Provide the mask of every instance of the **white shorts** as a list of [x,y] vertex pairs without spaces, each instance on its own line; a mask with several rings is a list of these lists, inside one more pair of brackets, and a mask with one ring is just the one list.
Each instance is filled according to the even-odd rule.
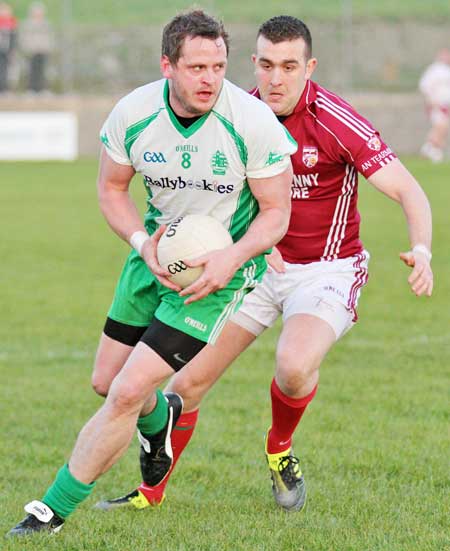
[[450,114],[449,113],[449,106],[443,105],[433,105],[428,108],[429,117],[432,125],[438,125],[445,124],[449,119]]
[[239,310],[229,319],[257,336],[267,328],[272,326],[281,313],[284,321],[296,314],[308,314],[313,315],[327,322],[333,329],[337,340],[353,326],[357,319],[356,308],[360,293],[368,278],[368,264],[370,256],[366,250],[350,258],[316,262],[304,265],[285,263],[286,272],[281,274],[273,271],[267,272],[258,286],[245,297]]

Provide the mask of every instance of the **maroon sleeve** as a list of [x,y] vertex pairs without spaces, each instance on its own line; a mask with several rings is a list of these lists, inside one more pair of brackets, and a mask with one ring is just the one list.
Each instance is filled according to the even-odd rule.
[[375,131],[366,141],[352,137],[351,142],[351,151],[353,152],[354,164],[358,171],[366,178],[367,178],[377,171],[391,162],[396,156],[389,146],[382,140],[378,131]]
[[390,162],[397,157],[390,148],[382,139],[378,131],[350,105],[341,98],[322,89],[317,96],[316,103],[321,112],[321,121],[326,125],[328,130],[335,138],[341,147],[341,155],[350,163],[366,178]]

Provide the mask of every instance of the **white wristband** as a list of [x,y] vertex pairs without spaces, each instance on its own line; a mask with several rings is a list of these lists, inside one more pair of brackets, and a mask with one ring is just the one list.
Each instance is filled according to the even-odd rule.
[[142,249],[146,241],[150,240],[150,237],[147,232],[143,231],[136,231],[131,235],[130,240],[130,244],[136,251],[139,255],[141,255]]
[[427,259],[430,263],[432,256],[432,254],[426,245],[422,244],[417,244],[412,248],[412,252],[415,253],[415,252],[423,254]]

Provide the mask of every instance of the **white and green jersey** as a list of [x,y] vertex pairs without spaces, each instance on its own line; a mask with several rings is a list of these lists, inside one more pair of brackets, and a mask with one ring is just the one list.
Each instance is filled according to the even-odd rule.
[[151,234],[158,224],[165,224],[182,215],[199,213],[211,215],[221,221],[236,241],[245,233],[258,211],[258,205],[249,188],[247,178],[266,178],[282,173],[289,164],[290,156],[298,147],[266,104],[226,80],[214,108],[185,129],[171,110],[168,100],[169,88],[166,78],[138,88],[120,100],[107,119],[101,131],[101,139],[110,157],[117,163],[131,166],[143,176],[148,195],[148,210],[145,217],[146,228]]

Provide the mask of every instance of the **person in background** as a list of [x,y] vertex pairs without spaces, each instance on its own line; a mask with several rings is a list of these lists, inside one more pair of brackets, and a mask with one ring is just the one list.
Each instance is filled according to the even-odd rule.
[[8,89],[8,69],[16,44],[17,21],[9,4],[1,2],[0,5],[0,93],[5,93]]
[[46,88],[46,69],[48,58],[54,47],[54,38],[52,28],[50,23],[46,17],[46,8],[41,2],[35,2],[30,5],[27,19],[21,24],[19,38],[20,48],[22,52],[26,57],[29,63],[27,87],[31,92],[38,93],[43,92]]
[[426,141],[421,149],[421,154],[433,162],[437,163],[443,160],[448,135],[450,120],[450,49],[444,48],[439,51],[434,62],[425,70],[420,79],[419,88],[425,99],[426,110],[431,124],[431,128],[427,136]]

